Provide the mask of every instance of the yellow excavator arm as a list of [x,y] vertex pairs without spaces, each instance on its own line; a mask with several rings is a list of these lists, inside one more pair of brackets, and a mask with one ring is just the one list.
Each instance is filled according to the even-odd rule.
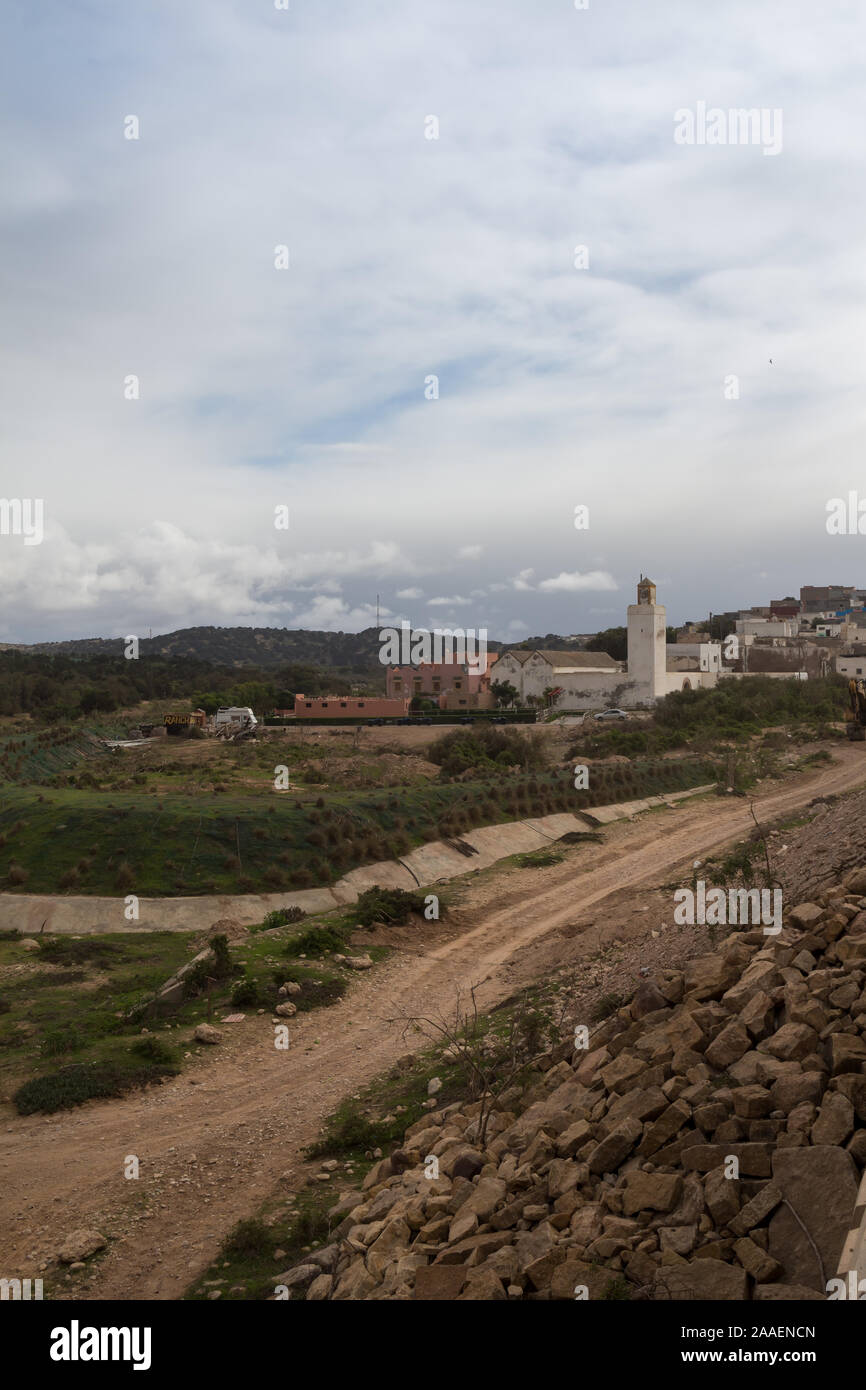
[[863,741],[866,737],[866,683],[862,680],[852,679],[848,683],[851,716],[847,725],[848,738],[854,741]]

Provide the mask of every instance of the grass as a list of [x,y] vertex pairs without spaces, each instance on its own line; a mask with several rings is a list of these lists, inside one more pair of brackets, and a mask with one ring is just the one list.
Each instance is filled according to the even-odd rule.
[[[542,849],[515,855],[513,861],[517,867],[526,868],[548,867],[562,862],[564,855],[554,850]],[[592,837],[597,840],[601,837]]]
[[[0,1087],[21,1113],[50,1112],[93,1099],[119,1096],[130,1089],[177,1074],[183,1065],[182,1053],[196,1024],[224,1012],[259,1006],[272,1012],[283,1000],[278,987],[291,980],[300,985],[299,993],[288,996],[300,1014],[336,1003],[348,990],[353,973],[325,960],[327,953],[348,944],[354,922],[351,909],[342,909],[298,935],[289,923],[275,932],[251,934],[229,945],[221,977],[212,987],[210,1000],[201,985],[178,1003],[156,1001],[157,991],[193,954],[197,933],[128,933],[78,939],[58,936],[39,938],[39,953],[25,951],[17,938],[0,939]],[[232,1000],[239,976],[248,991],[242,1003]],[[371,947],[374,960],[387,955],[386,948]]]
[[137,1087],[144,1086],[162,1077],[176,1075],[180,1069],[178,1065],[152,1064],[133,1060],[127,1065],[112,1063],[97,1063],[73,1064],[54,1073],[36,1077],[20,1086],[12,1097],[19,1114],[24,1115],[36,1112],[49,1113],[71,1108],[88,1100],[116,1098]]
[[[262,1301],[273,1296],[277,1275],[299,1261],[305,1253],[328,1243],[330,1227],[328,1210],[335,1202],[334,1190],[324,1184],[320,1187],[304,1189],[295,1197],[289,1210],[277,1200],[265,1205],[258,1215],[239,1222],[225,1240],[217,1258],[186,1292],[185,1299],[189,1301],[206,1301],[211,1293],[219,1291],[222,1301]],[[306,1296],[303,1290],[290,1295],[295,1302]]]
[[157,799],[143,791],[111,791],[58,788],[46,795],[33,789],[5,784],[0,820],[0,891],[47,893],[62,891],[118,897],[118,921],[122,921],[125,894],[149,897],[290,890],[330,883],[354,867],[405,853],[410,847],[436,839],[457,837],[474,827],[681,789],[715,779],[716,768],[705,760],[659,760],[594,768],[589,790],[575,790],[569,772],[559,769],[459,783],[431,782],[372,792],[328,790],[324,805],[277,796],[221,794],[217,797],[173,792]]

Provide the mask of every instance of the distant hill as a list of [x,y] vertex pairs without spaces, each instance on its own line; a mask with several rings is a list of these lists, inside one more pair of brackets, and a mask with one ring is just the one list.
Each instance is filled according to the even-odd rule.
[[[255,667],[263,670],[298,663],[354,671],[363,671],[378,667],[380,643],[377,629],[372,627],[356,633],[261,627],[231,627],[197,626],[140,640],[140,654],[193,658],[226,667]],[[63,641],[31,644],[0,644],[0,651],[16,651],[29,654],[87,657],[102,655],[121,655],[124,644],[121,638],[83,638]],[[549,633],[510,644],[488,639],[489,650],[499,652],[517,647],[561,650],[578,649],[586,639]]]
[[[327,668],[361,671],[379,667],[380,642],[377,628],[372,627],[356,633],[257,627],[227,627],[199,626],[140,640],[140,654],[193,658],[221,666],[266,669],[301,663]],[[123,639],[84,638],[64,641],[30,644],[5,644],[0,649],[28,654],[86,657],[101,655],[122,655]],[[490,650],[501,650],[503,643],[489,641]]]

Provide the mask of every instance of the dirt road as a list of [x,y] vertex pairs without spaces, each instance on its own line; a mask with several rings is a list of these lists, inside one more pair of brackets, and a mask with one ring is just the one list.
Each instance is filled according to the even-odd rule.
[[[290,1050],[277,1052],[268,1015],[224,1027],[226,1042],[194,1060],[178,1080],[116,1102],[95,1103],[52,1117],[17,1117],[8,1106],[0,1123],[0,1274],[31,1276],[55,1254],[65,1235],[81,1226],[97,1227],[111,1242],[83,1295],[88,1298],[175,1299],[212,1259],[225,1232],[257,1206],[299,1162],[300,1149],[317,1135],[324,1115],[410,1049],[394,1016],[453,1011],[455,985],[481,984],[480,999],[485,1008],[512,991],[515,975],[544,971],[545,939],[592,919],[592,931],[571,943],[576,955],[622,931],[623,913],[597,921],[599,904],[627,900],[631,932],[649,934],[649,917],[638,918],[649,891],[677,876],[677,869],[747,834],[754,827],[747,800],[686,803],[609,828],[603,848],[580,847],[579,855],[551,868],[487,875],[468,887],[458,915],[470,927],[415,953],[400,951],[356,983],[348,997],[330,1009],[293,1020]],[[754,799],[762,821],[790,814],[817,796],[842,793],[866,784],[866,754],[856,746],[840,748],[832,768],[769,787]],[[139,1180],[123,1178],[124,1158],[135,1153],[142,1163]]]

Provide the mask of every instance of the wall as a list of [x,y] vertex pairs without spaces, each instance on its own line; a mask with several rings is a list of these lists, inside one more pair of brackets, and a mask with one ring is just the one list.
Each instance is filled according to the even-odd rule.
[[407,714],[408,700],[389,699],[380,697],[357,697],[339,696],[311,697],[308,701],[303,694],[296,694],[294,712],[297,719],[321,717],[338,718],[348,718],[401,717]]

